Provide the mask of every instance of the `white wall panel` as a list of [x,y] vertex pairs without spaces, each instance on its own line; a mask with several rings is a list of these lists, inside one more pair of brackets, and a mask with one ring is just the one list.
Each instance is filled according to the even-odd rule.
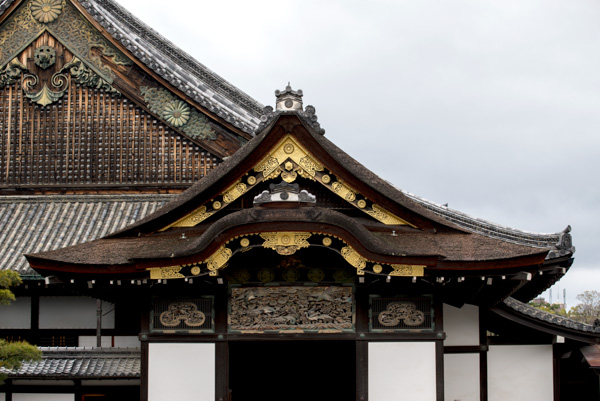
[[479,345],[479,307],[471,305],[465,305],[459,309],[449,305],[443,304],[443,312],[444,330],[446,334],[445,346],[466,345]]
[[[96,328],[96,299],[88,297],[40,297],[40,309],[39,324],[41,329],[92,329]],[[102,322],[102,328],[107,329],[114,329],[114,304],[103,301],[102,306],[103,313]]]
[[74,401],[75,398],[73,393],[69,394],[57,394],[41,393],[37,394],[31,393],[13,393],[12,398],[13,401]]
[[0,305],[0,329],[31,329],[31,297],[19,297],[9,305]]
[[445,400],[451,401],[455,400],[466,401],[480,401],[480,373],[479,354],[446,354],[444,357],[444,386]]
[[5,401],[6,397],[5,393],[0,393],[0,401]]
[[435,343],[431,342],[371,342],[369,346],[369,368],[368,366],[369,401],[387,401],[392,400],[399,401],[403,400],[410,401],[436,401],[436,376]]
[[[136,336],[102,336],[101,341],[101,346],[104,347],[127,348],[140,348],[140,339]],[[79,336],[78,341],[78,345],[81,347],[96,347],[97,341],[97,336]]]
[[553,361],[551,345],[514,345],[509,346],[490,346],[488,354],[488,401],[553,401]]
[[167,400],[188,401],[211,401],[215,399],[215,345],[211,343],[192,344],[176,343],[149,344],[148,389],[149,401],[163,401]]

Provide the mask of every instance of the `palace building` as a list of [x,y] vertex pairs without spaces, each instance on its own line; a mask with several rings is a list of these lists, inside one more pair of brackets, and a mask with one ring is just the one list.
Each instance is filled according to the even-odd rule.
[[569,227],[554,234],[537,234],[508,228],[467,215],[400,190],[381,179],[328,140],[312,106],[304,106],[302,91],[287,87],[276,92],[275,107],[265,107],[171,44],[112,0],[5,0],[0,6],[0,268],[19,272],[24,282],[14,290],[18,301],[0,308],[0,336],[9,340],[24,339],[42,348],[43,359],[10,373],[0,392],[3,401],[166,400],[409,400],[524,400],[531,401],[599,399],[598,381],[600,329],[540,311],[526,304],[566,274],[575,256]]

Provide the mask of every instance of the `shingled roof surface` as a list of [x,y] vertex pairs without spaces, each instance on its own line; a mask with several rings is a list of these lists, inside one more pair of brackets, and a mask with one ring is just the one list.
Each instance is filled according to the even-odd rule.
[[116,379],[120,378],[131,379],[136,379],[140,377],[140,350],[136,348],[94,348],[72,347],[39,347],[43,354],[42,360],[35,362],[25,362],[18,371],[13,371],[0,367],[0,372],[8,374],[9,378],[30,379],[58,379],[63,378]]
[[[247,133],[253,133],[260,122],[260,117],[264,106],[197,61],[185,52],[134,16],[116,2],[112,0],[85,0],[78,3],[111,35],[148,67],[161,76],[174,86],[195,100],[201,105]],[[4,0],[0,5],[0,16],[12,3],[16,0]]]
[[0,265],[0,269],[17,271],[22,275],[38,275],[29,266],[23,254],[47,251],[96,239],[128,225],[148,214],[153,212],[169,200],[173,199],[173,195],[54,195],[52,196],[0,196]]

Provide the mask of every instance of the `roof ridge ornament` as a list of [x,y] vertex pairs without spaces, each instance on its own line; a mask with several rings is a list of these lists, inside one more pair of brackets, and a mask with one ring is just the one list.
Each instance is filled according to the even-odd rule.
[[307,105],[305,110],[303,107],[303,100],[302,102],[303,92],[301,89],[293,90],[289,82],[283,91],[275,90],[276,102],[275,111],[272,106],[267,106],[263,109],[263,113],[260,118],[261,121],[255,132],[258,132],[262,130],[281,114],[285,112],[295,112],[302,120],[305,123],[321,135],[325,135],[325,130],[321,128],[320,124],[317,122],[318,118],[315,113],[316,111],[315,107],[311,105]]

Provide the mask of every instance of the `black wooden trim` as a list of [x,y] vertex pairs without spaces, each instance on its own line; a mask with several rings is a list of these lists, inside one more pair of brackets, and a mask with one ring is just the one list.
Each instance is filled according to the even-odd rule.
[[479,353],[479,367],[480,373],[479,377],[480,385],[480,401],[488,401],[488,388],[487,351],[489,351],[488,339],[487,332],[487,324],[486,315],[481,307],[479,307],[479,337],[480,347],[485,349],[485,351]]
[[368,347],[369,343],[366,341],[356,341],[356,401],[368,401],[368,381],[369,377],[368,366]]
[[143,340],[141,344],[141,348],[140,385],[140,401],[148,401],[148,387],[149,381],[148,377],[149,361],[149,343]]
[[228,401],[229,385],[229,344],[226,342],[219,342],[215,344],[215,397],[217,401]]
[[12,401],[13,388],[11,379],[7,379],[5,382],[5,385],[2,387],[0,387],[0,391],[4,391],[5,393],[5,401]]
[[439,335],[436,335],[435,349],[436,361],[436,401],[444,401],[445,394],[444,383],[444,344],[445,336],[443,333],[444,328],[443,321],[443,303],[441,297],[434,297],[434,311],[435,329]]
[[140,378],[140,401],[148,401],[148,391],[149,379],[148,375],[149,365],[149,348],[148,335],[150,327],[150,313],[151,303],[149,297],[146,297],[146,301],[142,310],[140,323],[141,327],[140,339],[141,343]]
[[74,386],[73,390],[74,394],[74,397],[75,401],[81,401],[84,390],[82,387],[82,380],[80,379],[75,379],[73,380]]
[[444,354],[463,354],[476,353],[487,352],[490,348],[486,345],[478,345],[474,346],[444,346]]
[[561,348],[560,344],[555,343],[553,346],[553,401],[560,401],[560,364]]

